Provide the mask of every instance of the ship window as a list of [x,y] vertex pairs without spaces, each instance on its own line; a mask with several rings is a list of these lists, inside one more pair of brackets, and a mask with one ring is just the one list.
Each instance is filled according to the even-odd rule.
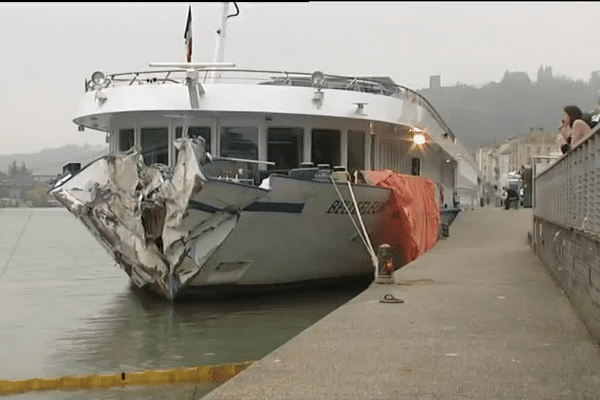
[[[202,137],[205,141],[205,148],[206,152],[211,152],[211,128],[204,126],[188,126],[187,137],[189,138]],[[175,134],[176,139],[182,138],[183,127],[179,126],[180,127],[176,127]]]
[[331,167],[340,165],[340,140],[341,136],[340,131],[334,130],[324,130],[314,129],[312,132],[312,161],[315,166],[319,164],[329,164]]
[[134,146],[134,129],[122,129],[120,130],[119,131],[119,143],[118,150],[122,152],[128,151],[130,149]]
[[203,126],[189,126],[188,129],[188,138],[193,138],[200,137],[204,138],[205,142],[205,151],[210,153],[211,145],[211,128]]
[[221,127],[221,138],[220,143],[221,149],[220,156],[225,157],[258,160],[258,127]]
[[348,172],[352,173],[357,170],[365,169],[365,139],[363,131],[348,131],[348,156],[347,160],[348,166],[347,165]]
[[275,162],[275,169],[283,169],[285,170],[299,167],[302,151],[302,146],[303,128],[269,128],[267,142],[267,156],[269,161]]
[[141,146],[144,163],[147,165],[158,163],[168,165],[168,128],[164,127],[160,127],[156,128],[141,128]]
[[420,176],[420,158],[412,158],[411,171],[411,175]]

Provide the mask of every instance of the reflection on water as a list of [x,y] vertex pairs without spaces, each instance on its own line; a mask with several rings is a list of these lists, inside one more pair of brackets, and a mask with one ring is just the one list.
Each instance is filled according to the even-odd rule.
[[[78,221],[63,209],[2,209],[0,213],[0,300],[2,315],[0,329],[0,354],[4,354],[0,362],[0,379],[17,379],[116,372],[158,368],[188,367],[259,359],[362,291],[368,282],[356,282],[335,288],[326,287],[265,293],[239,294],[208,298],[192,297],[173,304],[144,293],[130,286],[126,276]],[[125,387],[90,391],[38,392],[8,396],[17,399],[71,399],[88,398],[117,399],[175,399],[192,398],[195,389],[199,398],[213,388],[188,384],[153,387]]]

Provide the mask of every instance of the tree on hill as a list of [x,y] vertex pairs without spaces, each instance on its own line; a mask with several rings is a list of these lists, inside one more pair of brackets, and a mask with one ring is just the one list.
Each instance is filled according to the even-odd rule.
[[24,162],[22,162],[20,167],[18,166],[16,161],[12,161],[14,162],[9,166],[8,170],[8,174],[9,178],[13,178],[22,177],[32,176],[32,171],[28,170]]
[[589,84],[590,86],[596,89],[600,89],[600,70],[596,71],[594,71],[592,72],[590,77]]
[[34,178],[32,172],[26,166],[24,162],[21,163],[21,166],[18,166],[16,161],[14,161],[9,165],[8,172],[8,180],[13,182],[26,183],[34,182]]

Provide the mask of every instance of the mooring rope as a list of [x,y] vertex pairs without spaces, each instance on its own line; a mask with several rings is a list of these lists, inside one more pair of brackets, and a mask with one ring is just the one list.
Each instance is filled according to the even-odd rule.
[[352,188],[349,182],[348,183],[349,190],[353,201],[354,207],[356,211],[363,230],[362,232],[356,223],[350,211],[337,186],[335,181],[330,174],[330,179],[341,201],[345,208],[348,215],[351,220],[367,251],[371,257],[374,266],[377,270],[377,262],[378,264],[377,256],[371,244],[370,239],[367,232],[362,219],[355,197],[353,193]]
[[0,278],[3,277],[7,270],[8,266],[14,255],[22,237],[28,224],[31,219],[33,213],[33,209],[29,215],[27,220],[23,227],[11,252],[2,270],[2,272],[0,272]]

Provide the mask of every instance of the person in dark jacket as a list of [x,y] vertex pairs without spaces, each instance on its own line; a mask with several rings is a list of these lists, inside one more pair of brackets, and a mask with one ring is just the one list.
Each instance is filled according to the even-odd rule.
[[505,201],[505,208],[507,211],[510,207],[512,202],[516,203],[515,204],[515,209],[518,209],[519,205],[519,196],[518,192],[510,187],[505,187],[505,190],[507,194]]

